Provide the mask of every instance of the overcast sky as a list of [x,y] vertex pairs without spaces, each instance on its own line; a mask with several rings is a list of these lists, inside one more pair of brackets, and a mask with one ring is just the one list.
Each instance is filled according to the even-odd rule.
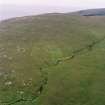
[[0,0],[0,19],[2,19],[20,16],[31,15],[44,13],[53,12],[69,12],[78,10],[82,9],[95,8],[105,8],[105,0]]
[[72,6],[72,5],[84,7],[84,6],[89,7],[104,7],[105,5],[105,0],[0,0],[0,4],[25,4],[23,5],[28,4],[43,5],[49,5],[64,6]]

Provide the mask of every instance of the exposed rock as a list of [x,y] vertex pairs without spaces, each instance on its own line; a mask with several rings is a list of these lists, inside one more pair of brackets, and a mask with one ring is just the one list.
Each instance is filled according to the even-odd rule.
[[6,82],[5,81],[5,85],[9,86],[12,85],[12,82],[10,81]]

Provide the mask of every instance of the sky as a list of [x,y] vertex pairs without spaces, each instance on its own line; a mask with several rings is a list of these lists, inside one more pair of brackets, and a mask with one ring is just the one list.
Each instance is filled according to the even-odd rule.
[[105,0],[0,0],[0,4],[21,4],[19,5],[25,4],[23,5],[27,4],[30,5],[28,4],[32,5],[34,4],[37,5],[44,5],[48,6],[46,5],[59,6],[71,6],[72,5],[84,7],[104,7],[105,5]]
[[23,16],[32,15],[36,14],[34,15],[45,13],[60,12],[68,12],[75,11],[83,9],[98,8],[105,8],[105,0],[0,0],[0,20],[4,19],[8,19],[9,18]]

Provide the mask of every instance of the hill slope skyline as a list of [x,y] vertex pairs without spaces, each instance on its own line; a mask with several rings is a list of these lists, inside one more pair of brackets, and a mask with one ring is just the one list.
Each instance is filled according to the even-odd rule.
[[2,20],[6,20],[12,18],[25,16],[38,15],[49,13],[65,13],[76,12],[76,11],[81,15],[85,15],[83,16],[89,15],[93,15],[97,14],[97,15],[101,14],[99,15],[103,15],[105,14],[105,10],[104,8],[88,9],[81,9],[78,7],[55,7],[57,6],[53,7],[54,6],[49,7],[33,6],[27,6],[23,7],[25,6],[9,5],[10,6],[6,5],[5,6],[1,6],[0,11],[0,15],[1,13],[0,18],[1,22]]
[[0,22],[0,105],[104,105],[105,101],[105,16],[92,16],[88,17],[86,16],[82,16],[78,13],[74,14],[74,15],[70,13],[66,14],[52,13],[54,14],[48,14],[33,16],[29,16],[11,19]]

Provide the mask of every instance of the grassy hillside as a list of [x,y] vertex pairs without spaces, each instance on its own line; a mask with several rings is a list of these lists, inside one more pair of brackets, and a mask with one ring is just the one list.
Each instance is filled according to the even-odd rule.
[[105,43],[105,17],[97,17],[99,16],[93,17],[75,16],[68,14],[47,14],[43,15],[35,16],[28,17],[16,18],[0,22],[0,105],[104,105],[105,103]]

